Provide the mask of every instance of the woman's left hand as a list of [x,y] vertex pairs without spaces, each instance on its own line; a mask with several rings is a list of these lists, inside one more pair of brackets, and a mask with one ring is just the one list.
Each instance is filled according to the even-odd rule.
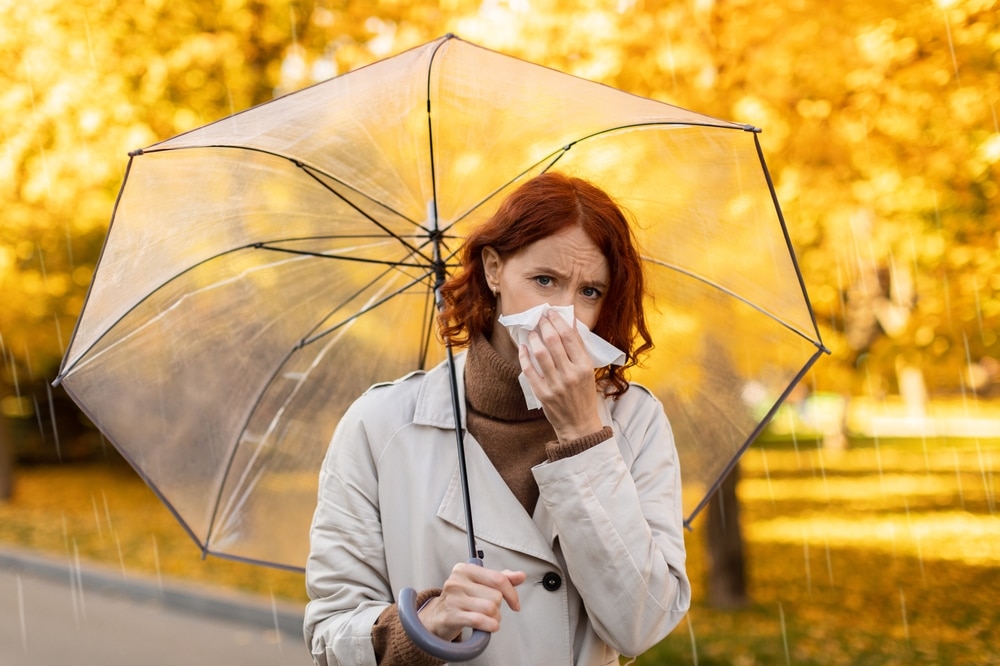
[[[529,335],[528,343],[519,347],[520,365],[556,434],[560,441],[570,441],[597,432],[603,427],[598,414],[595,393],[596,389],[593,363],[577,330],[556,313],[551,311],[542,317],[536,330]],[[531,363],[534,358],[539,370]]]

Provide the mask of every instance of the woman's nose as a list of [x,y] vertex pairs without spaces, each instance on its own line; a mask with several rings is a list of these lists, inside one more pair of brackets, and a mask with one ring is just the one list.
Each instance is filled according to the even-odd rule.
[[550,305],[558,307],[566,306],[574,304],[574,295],[570,290],[560,289],[556,293],[551,295]]

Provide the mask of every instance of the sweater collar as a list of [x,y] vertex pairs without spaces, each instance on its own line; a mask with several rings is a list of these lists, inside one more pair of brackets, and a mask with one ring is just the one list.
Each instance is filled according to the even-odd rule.
[[480,414],[491,418],[510,422],[535,420],[545,417],[542,409],[528,410],[518,378],[521,371],[519,366],[511,363],[501,356],[483,335],[476,335],[470,343],[466,364],[465,383],[466,400],[469,408]]

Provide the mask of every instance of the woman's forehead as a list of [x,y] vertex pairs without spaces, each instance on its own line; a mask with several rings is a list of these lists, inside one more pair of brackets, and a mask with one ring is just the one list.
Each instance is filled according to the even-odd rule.
[[555,234],[539,240],[527,246],[517,255],[528,268],[546,269],[558,272],[566,276],[580,274],[588,276],[592,279],[604,281],[608,280],[608,263],[598,246],[580,229],[579,233]]

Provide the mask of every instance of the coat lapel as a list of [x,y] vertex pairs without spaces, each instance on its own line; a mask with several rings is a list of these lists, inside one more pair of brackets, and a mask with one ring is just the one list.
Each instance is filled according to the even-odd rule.
[[[534,519],[527,514],[473,436],[465,430],[464,437],[467,470],[469,478],[474,530],[478,542],[485,542],[501,548],[519,552],[558,567],[558,560],[553,550],[554,529],[541,501],[537,504]],[[447,364],[443,364],[428,372],[418,397],[414,423],[442,428],[442,446],[454,446],[454,419]],[[463,531],[467,528],[459,468],[456,464],[448,487],[438,508],[437,517]],[[464,406],[464,375],[466,352],[455,355],[455,367],[459,392],[459,404]],[[461,428],[465,428],[464,410],[460,416]],[[483,550],[488,558],[488,549],[476,545]]]
[[[558,561],[552,547],[551,531],[542,529],[525,511],[476,441],[467,433],[465,438],[466,462],[469,479],[474,531],[478,542],[485,542],[501,548],[519,552],[557,566]],[[466,530],[465,511],[459,469],[456,465],[448,488],[438,509],[438,517],[461,530]],[[489,551],[479,543],[478,547],[485,551],[487,566],[489,566]]]

